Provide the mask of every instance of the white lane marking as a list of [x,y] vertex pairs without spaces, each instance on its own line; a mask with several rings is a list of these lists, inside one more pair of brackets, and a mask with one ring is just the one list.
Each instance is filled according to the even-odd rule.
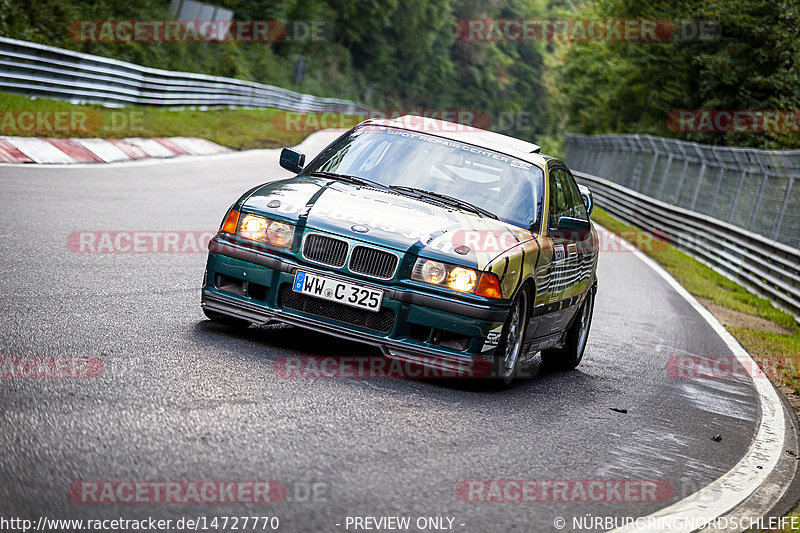
[[[692,525],[715,519],[727,513],[746,499],[766,480],[778,463],[784,447],[785,427],[783,405],[770,381],[763,374],[752,380],[760,401],[761,420],[756,437],[747,452],[737,464],[722,476],[693,494],[669,506],[644,517],[640,521],[641,525],[634,524],[616,529],[611,533],[646,532],[690,532],[698,529]],[[748,353],[708,310],[704,307],[666,271],[652,259],[626,241],[613,234],[620,244],[641,260],[660,276],[699,313],[726,344],[740,363],[746,368],[758,367]],[[596,224],[597,229],[605,229]]]

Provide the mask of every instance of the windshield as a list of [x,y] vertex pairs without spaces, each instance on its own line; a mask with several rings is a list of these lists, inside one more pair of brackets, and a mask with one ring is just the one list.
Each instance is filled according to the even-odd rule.
[[306,175],[316,172],[329,172],[367,179],[384,186],[412,187],[453,197],[478,207],[495,215],[501,220],[525,228],[532,228],[539,220],[544,172],[537,166],[491,150],[422,133],[380,126],[369,126],[357,129],[339,140],[308,166],[301,174]]

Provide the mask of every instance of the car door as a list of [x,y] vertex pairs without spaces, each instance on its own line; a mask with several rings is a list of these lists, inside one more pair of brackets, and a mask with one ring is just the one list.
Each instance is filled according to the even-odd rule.
[[561,321],[562,313],[560,301],[565,297],[565,277],[567,273],[567,251],[565,241],[555,231],[558,219],[562,216],[568,216],[569,210],[562,180],[559,179],[559,173],[557,168],[549,168],[547,174],[547,199],[546,214],[542,226],[543,233],[541,255],[543,260],[537,270],[536,275],[537,298],[534,313],[539,316],[539,322],[536,328],[535,337],[540,338],[545,337],[558,331],[558,325]]
[[[571,239],[573,243],[577,245],[577,251],[575,269],[576,278],[573,283],[572,291],[574,300],[579,301],[579,297],[585,293],[591,282],[592,269],[594,264],[597,251],[597,247],[593,240],[593,235],[590,229],[589,231],[572,231]],[[563,167],[559,169],[570,192],[572,209],[572,217],[583,220],[589,221],[589,217],[582,197],[575,178],[567,168]]]
[[587,216],[580,196],[574,197],[570,182],[571,177],[563,166],[552,166],[548,172],[548,205],[544,246],[548,249],[551,256],[550,261],[544,264],[537,278],[539,285],[537,292],[540,296],[536,312],[542,315],[535,337],[543,337],[558,333],[564,329],[574,313],[575,304],[580,291],[580,284],[582,276],[582,253],[580,245],[583,236],[578,232],[559,229],[559,220],[563,217],[577,218]]

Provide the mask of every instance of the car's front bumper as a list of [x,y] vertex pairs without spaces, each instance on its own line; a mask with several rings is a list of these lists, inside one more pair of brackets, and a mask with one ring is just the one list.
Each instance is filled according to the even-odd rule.
[[[208,310],[260,324],[275,321],[286,323],[377,346],[387,356],[438,369],[449,374],[482,376],[491,371],[497,338],[508,311],[507,305],[487,306],[443,298],[411,290],[383,286],[360,279],[344,278],[349,281],[381,289],[384,294],[380,315],[347,307],[342,304],[329,304],[309,296],[301,296],[291,291],[295,271],[300,268],[334,278],[342,276],[294,262],[291,258],[280,257],[215,239],[211,241],[201,304]],[[458,338],[458,348],[449,347],[441,338]],[[297,303],[310,297],[312,302]]]

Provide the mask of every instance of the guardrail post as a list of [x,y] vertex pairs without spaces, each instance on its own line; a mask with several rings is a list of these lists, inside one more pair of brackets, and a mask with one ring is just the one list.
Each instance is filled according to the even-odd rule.
[[675,205],[679,204],[681,190],[685,181],[686,176],[689,164],[689,159],[687,154],[684,148],[683,144],[678,144],[678,147],[681,152],[681,155],[684,160],[684,165],[679,177],[678,182],[675,187],[675,195],[673,201]]
[[[794,176],[789,176],[788,179],[787,184],[778,214],[776,218],[775,227],[772,238],[776,240],[778,239],[778,237],[790,195],[791,190],[793,186],[794,180]],[[798,235],[798,242],[800,245],[800,235]]]
[[[760,160],[756,159],[758,165],[763,173],[763,177],[759,185],[759,188],[755,199],[753,205],[748,222],[747,228],[752,230],[752,226],[761,202],[769,175]],[[759,233],[764,234],[760,231]]]
[[591,160],[592,160],[593,153],[590,148],[590,143],[588,143],[586,139],[581,139],[581,145],[582,153],[581,166],[585,168],[590,169]]
[[583,169],[587,167],[591,157],[591,152],[588,148],[587,144],[584,139],[581,139],[579,144],[580,148],[579,155],[580,165]]
[[663,196],[669,173],[670,168],[673,161],[673,154],[669,152],[667,163],[664,171],[662,175],[662,179],[657,196],[658,200],[663,200]]
[[[719,197],[719,194],[724,176],[725,167],[719,165],[718,170],[717,182],[716,182],[713,193],[710,197],[713,201],[717,201]],[[714,213],[713,206],[709,206],[709,210],[708,214]]]
[[698,176],[698,180],[693,193],[692,199],[690,205],[690,209],[695,210],[695,208],[699,194],[701,188],[703,183],[703,179],[706,169],[707,165],[704,159],[701,163],[701,168]]
[[732,220],[735,213],[735,209],[741,189],[747,174],[747,170],[743,169],[735,192],[731,200],[731,203],[728,215],[726,221],[730,223]]
[[633,163],[632,178],[629,186],[634,190],[638,190],[640,179],[641,181],[641,175],[643,163],[643,159],[646,153],[643,149],[639,135],[634,135],[631,142],[636,144],[637,150],[633,151]]
[[592,173],[599,174],[602,166],[608,154],[605,152],[599,149],[598,143],[593,143],[596,145],[592,148],[594,149],[592,160]]
[[644,181],[640,190],[645,193],[648,190],[649,186],[652,181],[658,161],[658,159],[661,155],[652,137],[648,136],[648,141],[652,147],[653,153],[653,160],[645,182]]

